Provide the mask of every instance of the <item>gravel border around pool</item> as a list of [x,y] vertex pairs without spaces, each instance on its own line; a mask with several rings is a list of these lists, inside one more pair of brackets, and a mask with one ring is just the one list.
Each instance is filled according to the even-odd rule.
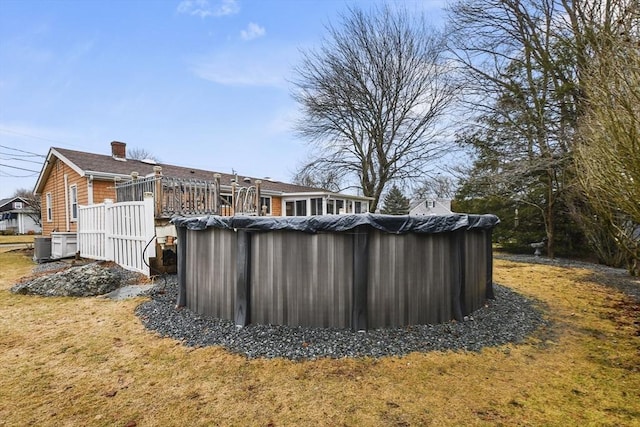
[[156,332],[161,336],[176,339],[191,347],[221,346],[232,352],[244,355],[248,358],[285,358],[293,360],[302,360],[324,358],[402,356],[412,352],[421,352],[455,350],[478,351],[483,348],[521,341],[540,327],[545,328],[549,326],[535,302],[505,287],[495,284],[494,289],[496,298],[475,312],[463,322],[450,322],[441,324],[370,330],[365,333],[342,329],[255,325],[238,328],[231,321],[199,315],[186,308],[176,309],[177,285],[175,276],[164,276],[149,294],[152,299],[137,306],[136,313],[147,328]]

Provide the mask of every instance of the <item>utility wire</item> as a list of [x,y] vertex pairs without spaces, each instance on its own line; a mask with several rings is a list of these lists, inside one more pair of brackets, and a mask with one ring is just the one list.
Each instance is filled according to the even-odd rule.
[[38,154],[22,154],[14,153],[0,152],[0,154],[5,155],[19,157],[45,157],[45,156]]
[[15,178],[28,178],[33,177],[38,175],[38,173],[34,173],[26,175],[20,175],[8,174],[4,172],[0,171],[0,177]]
[[50,139],[27,134],[13,131],[12,130],[0,128],[0,132],[9,133],[17,135],[24,136],[36,139],[52,142],[59,144],[64,144],[63,142]]
[[43,155],[42,155],[32,152],[22,150],[11,147],[6,146],[4,145],[0,145],[0,147],[7,149],[8,149],[35,156],[42,157],[47,157]]
[[[0,160],[13,160],[17,161],[26,162],[37,164],[42,164],[42,162],[40,161],[31,160],[14,157],[0,157]],[[10,154],[1,153],[0,151],[0,156],[5,156]]]
[[40,171],[37,171],[29,169],[19,167],[15,166],[8,165],[0,163],[0,166],[8,167],[11,168],[25,171],[29,172],[38,173],[39,175]]

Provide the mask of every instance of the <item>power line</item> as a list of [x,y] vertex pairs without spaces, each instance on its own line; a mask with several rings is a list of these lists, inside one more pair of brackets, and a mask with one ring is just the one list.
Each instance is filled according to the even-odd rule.
[[28,178],[33,177],[39,175],[36,173],[34,173],[26,175],[18,175],[10,174],[0,171],[0,177],[13,178]]
[[0,152],[0,154],[4,155],[20,157],[45,157],[39,154],[24,154],[12,153]]
[[[17,161],[26,162],[37,164],[42,164],[42,162],[40,161],[31,160],[14,157],[0,157],[0,160],[13,160]],[[0,156],[5,156],[9,154],[1,153],[0,151]]]
[[59,141],[41,137],[36,136],[18,132],[7,129],[0,128],[0,132],[9,133],[17,135],[24,136],[36,139],[52,142],[59,144],[66,144],[63,142]]
[[0,145],[0,147],[7,149],[13,150],[19,152],[28,154],[33,156],[44,157],[42,158],[46,157],[46,156],[31,152],[18,149],[11,147],[6,146],[4,145]]
[[0,166],[8,167],[11,168],[25,171],[29,172],[38,173],[39,175],[40,171],[37,171],[29,169],[19,167],[15,166],[8,165],[0,163]]

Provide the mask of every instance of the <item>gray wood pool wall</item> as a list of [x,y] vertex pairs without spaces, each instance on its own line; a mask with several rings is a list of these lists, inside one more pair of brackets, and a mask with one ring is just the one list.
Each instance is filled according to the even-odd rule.
[[252,323],[361,329],[439,323],[462,318],[482,306],[492,296],[492,267],[491,230],[463,230],[429,234],[421,233],[390,234],[367,226],[345,232],[308,233],[286,230],[246,232],[215,228],[195,231],[179,228],[178,272],[181,289],[178,304],[204,315],[234,320],[239,327]]

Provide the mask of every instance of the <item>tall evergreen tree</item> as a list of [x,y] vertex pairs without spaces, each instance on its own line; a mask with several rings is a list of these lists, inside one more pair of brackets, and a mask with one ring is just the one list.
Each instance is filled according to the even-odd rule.
[[396,215],[405,215],[409,213],[409,209],[410,205],[409,199],[405,197],[401,190],[395,185],[393,185],[389,192],[385,197],[383,203],[383,207],[381,211],[383,214]]

